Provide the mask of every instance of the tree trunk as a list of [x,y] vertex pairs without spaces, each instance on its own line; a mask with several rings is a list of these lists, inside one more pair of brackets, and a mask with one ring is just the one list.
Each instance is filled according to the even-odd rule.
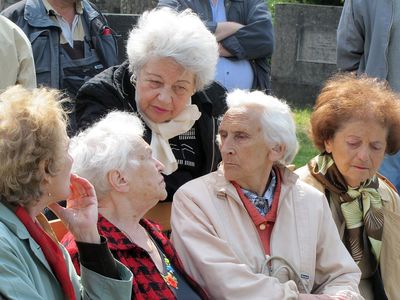
[[158,1],[156,0],[121,0],[121,13],[134,14],[140,14],[147,10],[154,8],[157,5]]

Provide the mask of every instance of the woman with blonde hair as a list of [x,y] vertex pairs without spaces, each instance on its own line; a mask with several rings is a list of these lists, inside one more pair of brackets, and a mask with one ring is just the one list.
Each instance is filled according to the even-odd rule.
[[[0,95],[0,295],[10,299],[130,299],[132,275],[130,271],[113,258],[107,247],[105,238],[100,236],[97,229],[97,199],[93,186],[86,180],[71,173],[72,158],[68,153],[68,145],[69,141],[66,130],[66,115],[61,106],[60,96],[56,90],[36,89],[29,91],[19,86],[13,86]],[[56,239],[49,224],[41,212],[47,205],[53,210],[69,229],[77,243],[81,260],[81,279],[76,273],[67,251]],[[63,199],[67,199],[67,207],[63,208],[56,203]]]

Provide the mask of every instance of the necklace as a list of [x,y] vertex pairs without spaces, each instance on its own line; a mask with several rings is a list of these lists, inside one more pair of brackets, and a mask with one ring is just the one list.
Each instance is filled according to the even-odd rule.
[[[147,246],[146,250],[145,248],[144,250],[149,253],[149,254],[154,252],[155,248],[154,242],[152,242],[152,240],[148,234],[149,233],[145,232],[145,236],[147,237],[145,242]],[[136,244],[140,246],[140,244],[138,244],[138,241],[134,242],[134,239],[131,238],[131,235],[124,230],[122,229],[119,230],[128,238],[128,239],[132,244]]]

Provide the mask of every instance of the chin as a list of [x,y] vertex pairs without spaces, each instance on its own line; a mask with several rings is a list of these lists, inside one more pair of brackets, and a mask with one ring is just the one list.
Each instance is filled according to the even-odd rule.
[[161,200],[159,201],[163,201],[166,200],[167,196],[168,196],[167,193],[165,193],[161,195],[159,199]]

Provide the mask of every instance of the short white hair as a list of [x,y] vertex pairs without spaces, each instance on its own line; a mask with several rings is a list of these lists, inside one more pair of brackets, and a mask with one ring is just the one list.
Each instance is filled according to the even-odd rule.
[[201,90],[214,79],[216,65],[218,58],[218,45],[214,36],[206,27],[202,22],[198,16],[189,10],[178,12],[166,7],[144,12],[139,19],[137,24],[130,33],[127,44],[127,53],[130,71],[137,76],[143,66],[147,63],[150,58],[170,58],[174,60],[186,70],[193,72],[195,76],[195,86],[197,91]]
[[106,116],[71,139],[69,151],[74,160],[72,168],[72,172],[89,180],[94,186],[99,199],[105,196],[110,190],[110,186],[107,177],[108,172],[112,170],[125,170],[128,158],[134,155],[135,149],[142,138],[144,131],[144,127],[142,121],[133,113],[118,111],[114,111],[107,114]]
[[298,151],[298,142],[296,136],[296,127],[291,110],[287,103],[272,96],[267,95],[260,91],[255,91],[251,92],[243,90],[235,90],[227,94],[226,101],[229,109],[236,107],[243,107],[257,109],[260,113],[261,117],[260,122],[261,128],[264,134],[264,138],[267,145],[271,147],[277,145],[281,145],[285,147],[285,152],[280,162],[286,165],[291,163]]

